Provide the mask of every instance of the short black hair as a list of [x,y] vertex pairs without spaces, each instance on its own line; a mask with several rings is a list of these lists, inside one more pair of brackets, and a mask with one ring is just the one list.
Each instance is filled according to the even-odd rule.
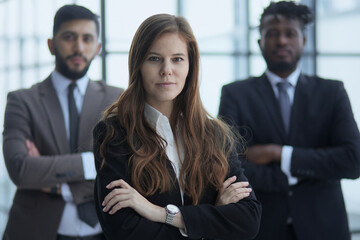
[[273,15],[276,19],[278,15],[281,15],[288,19],[296,19],[300,21],[301,25],[302,31],[304,31],[305,27],[314,20],[314,16],[312,12],[308,6],[300,4],[298,4],[292,1],[281,1],[277,2],[271,2],[269,6],[264,9],[264,11],[261,16],[260,21],[260,32],[263,28],[263,21],[264,17],[271,15]]
[[90,20],[95,22],[96,26],[97,35],[99,36],[100,31],[99,16],[95,14],[88,9],[82,6],[81,6],[73,4],[69,5],[65,5],[59,9],[58,10],[55,15],[54,20],[53,33],[53,38],[59,30],[62,24],[65,22],[73,20],[82,20],[80,19]]

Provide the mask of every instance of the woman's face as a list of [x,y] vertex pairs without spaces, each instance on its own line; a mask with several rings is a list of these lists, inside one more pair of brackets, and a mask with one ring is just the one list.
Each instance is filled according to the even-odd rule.
[[179,33],[165,33],[155,40],[151,46],[140,71],[142,76],[143,84],[146,94],[146,102],[161,112],[165,115],[171,114],[174,99],[180,94],[184,87],[189,70],[189,64],[187,44],[184,38]]

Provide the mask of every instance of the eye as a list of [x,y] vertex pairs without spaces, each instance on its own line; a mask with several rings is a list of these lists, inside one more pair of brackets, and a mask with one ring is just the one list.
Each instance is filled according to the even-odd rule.
[[298,35],[296,31],[288,31],[286,34],[287,37],[290,38],[297,37],[297,35]]
[[275,38],[279,36],[279,33],[277,31],[271,30],[272,31],[268,31],[265,36],[268,38]]
[[64,34],[62,37],[62,39],[66,41],[70,41],[74,39],[76,37],[72,34]]
[[84,36],[83,40],[85,41],[83,42],[92,42],[93,41],[93,37],[91,36]]
[[184,59],[180,57],[175,57],[174,59],[173,57],[173,62],[182,62]]
[[156,56],[151,56],[147,59],[150,61],[154,61],[155,62],[160,60],[160,58]]

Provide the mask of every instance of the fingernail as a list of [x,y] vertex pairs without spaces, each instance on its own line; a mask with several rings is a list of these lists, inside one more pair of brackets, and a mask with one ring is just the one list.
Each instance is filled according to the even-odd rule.
[[105,206],[102,210],[105,212],[106,212],[106,208]]
[[103,201],[102,204],[102,206],[105,206],[105,201]]

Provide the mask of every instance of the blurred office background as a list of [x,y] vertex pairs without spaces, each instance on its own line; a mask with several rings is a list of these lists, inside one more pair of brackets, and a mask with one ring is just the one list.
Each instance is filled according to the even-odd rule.
[[[54,67],[54,59],[47,49],[47,39],[52,37],[53,16],[58,8],[65,4],[74,3],[86,6],[101,17],[102,27],[101,40],[103,45],[102,54],[93,61],[89,74],[92,79],[105,79],[109,84],[126,88],[128,80],[127,58],[131,40],[139,24],[148,16],[158,13],[169,13],[186,17],[190,23],[198,40],[201,53],[201,92],[203,103],[212,115],[217,115],[221,89],[224,84],[253,75],[261,75],[266,67],[257,45],[259,16],[271,0],[131,0],[11,0],[0,0],[0,129],[2,133],[7,92],[21,88],[26,88],[46,78]],[[303,71],[309,74],[315,74],[328,78],[340,79],[344,82],[350,98],[357,123],[360,124],[360,30],[360,0],[300,0],[315,11],[316,22],[307,29],[308,40],[302,63]],[[360,239],[360,180],[343,180],[342,183],[346,205],[350,217],[353,239]],[[11,205],[15,187],[8,177],[1,148],[0,153],[0,235],[1,237],[6,223],[8,210]],[[2,134],[0,140],[2,145]]]

